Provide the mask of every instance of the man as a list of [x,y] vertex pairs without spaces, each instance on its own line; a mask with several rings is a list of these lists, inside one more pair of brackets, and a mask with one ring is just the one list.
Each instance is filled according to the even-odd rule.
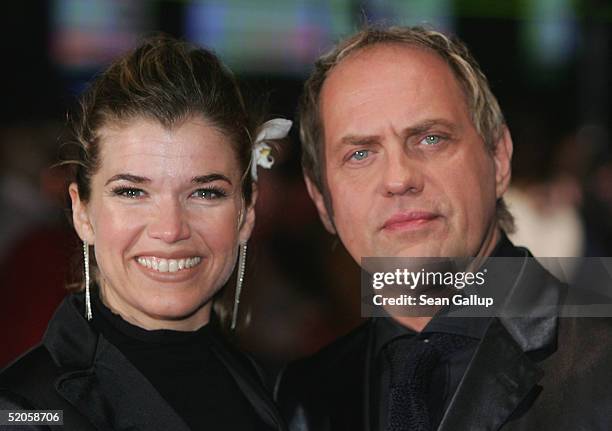
[[[511,178],[512,141],[499,106],[480,68],[461,42],[422,28],[366,29],[346,39],[318,61],[306,85],[300,110],[304,173],[307,187],[327,230],[338,236],[357,263],[364,257],[513,257],[527,270],[498,282],[524,287],[535,307],[544,285],[552,289],[555,302],[564,287],[537,264],[522,265],[530,257],[527,250],[512,246],[503,231],[512,229],[512,218],[502,200]],[[290,365],[280,377],[275,395],[293,430],[425,430],[604,429],[612,419],[609,367],[612,349],[610,319],[559,319],[553,316],[527,317],[477,317],[451,318],[438,316],[374,318],[313,356]],[[593,345],[589,333],[599,337]]]

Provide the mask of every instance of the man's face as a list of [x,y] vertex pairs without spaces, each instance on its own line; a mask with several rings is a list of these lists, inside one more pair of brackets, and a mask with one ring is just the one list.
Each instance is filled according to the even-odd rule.
[[320,106],[324,129],[325,163],[326,181],[331,198],[333,214],[329,215],[319,192],[309,183],[309,189],[327,226],[333,225],[346,248],[357,262],[365,256],[476,256],[491,250],[499,234],[495,222],[496,199],[502,195],[508,185],[511,142],[507,132],[500,141],[495,155],[491,155],[472,123],[463,92],[448,65],[435,54],[413,47],[391,44],[370,47],[351,55],[332,70],[321,89]]

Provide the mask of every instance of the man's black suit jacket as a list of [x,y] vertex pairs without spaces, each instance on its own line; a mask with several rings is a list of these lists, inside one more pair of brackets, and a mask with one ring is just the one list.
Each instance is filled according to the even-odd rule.
[[[545,316],[541,317],[496,317],[492,319],[437,430],[606,430],[612,428],[612,318],[578,318]],[[371,430],[371,416],[378,414],[377,406],[372,405],[372,393],[376,383],[372,380],[374,327],[372,319],[311,357],[293,363],[280,375],[275,392],[277,402],[292,431],[301,430],[321,431],[332,430]],[[562,298],[564,286],[546,272],[534,259],[530,259],[530,268],[517,279],[516,285],[522,285],[525,299],[535,304],[551,291]],[[526,259],[530,256],[525,249]]]

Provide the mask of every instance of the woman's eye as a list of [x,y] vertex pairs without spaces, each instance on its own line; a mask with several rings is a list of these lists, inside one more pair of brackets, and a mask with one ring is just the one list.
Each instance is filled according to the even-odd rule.
[[212,200],[219,199],[228,195],[223,191],[223,190],[214,188],[207,188],[203,189],[196,190],[192,195],[201,199]]
[[142,197],[146,194],[143,190],[135,188],[123,187],[119,187],[121,188],[114,189],[113,192],[116,195],[134,199]]
[[440,136],[436,135],[429,135],[427,136],[421,140],[421,143],[425,145],[434,145],[439,144],[442,138]]
[[358,150],[354,152],[353,152],[351,156],[351,159],[358,161],[364,160],[364,159],[368,157],[369,153],[369,150]]

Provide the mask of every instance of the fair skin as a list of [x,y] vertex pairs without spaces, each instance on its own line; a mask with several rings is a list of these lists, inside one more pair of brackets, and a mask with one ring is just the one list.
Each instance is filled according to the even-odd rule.
[[[381,44],[353,53],[332,70],[324,84],[320,96],[320,108],[324,129],[326,183],[331,200],[331,214],[326,206],[321,191],[306,177],[306,183],[324,224],[329,231],[338,235],[353,258],[358,262],[364,257],[482,257],[490,254],[500,237],[500,230],[495,217],[496,199],[502,196],[509,184],[512,143],[507,129],[497,143],[494,153],[489,152],[472,123],[462,90],[448,65],[434,53],[407,45]],[[397,319],[407,326],[420,331],[432,317],[403,317]]]
[[251,206],[245,207],[240,185],[241,171],[233,148],[221,132],[199,115],[188,119],[169,129],[150,119],[138,118],[106,125],[100,129],[100,166],[92,177],[90,198],[86,203],[80,199],[77,185],[73,183],[69,188],[72,204],[74,225],[81,239],[93,245],[100,275],[99,283],[102,300],[113,311],[131,323],[146,329],[165,329],[193,331],[207,324],[210,318],[212,298],[232,274],[239,243],[248,241],[255,222],[254,197]]

